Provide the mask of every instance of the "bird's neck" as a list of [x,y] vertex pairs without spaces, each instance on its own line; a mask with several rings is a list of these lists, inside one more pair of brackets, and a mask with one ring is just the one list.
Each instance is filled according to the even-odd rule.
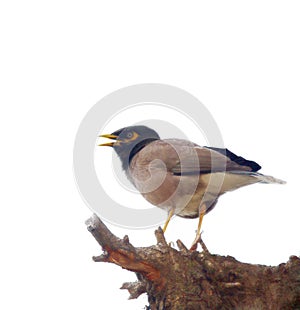
[[126,171],[129,167],[131,161],[136,154],[147,145],[152,142],[159,139],[153,138],[147,138],[149,139],[145,139],[135,145],[129,152],[123,153],[123,152],[118,154],[121,160],[122,164],[122,168]]
[[153,138],[149,138],[147,139],[146,139],[140,142],[136,145],[135,146],[130,153],[129,158],[129,165],[131,161],[134,156],[143,148],[150,143],[158,139]]

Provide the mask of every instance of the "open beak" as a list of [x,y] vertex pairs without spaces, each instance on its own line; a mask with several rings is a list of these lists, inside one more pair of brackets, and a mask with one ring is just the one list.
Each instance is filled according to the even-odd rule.
[[[106,138],[110,139],[115,140],[119,137],[118,136],[110,134],[102,134],[104,135],[100,135],[99,137]],[[113,147],[115,143],[116,142],[109,142],[107,143],[99,144],[99,146],[108,146]]]

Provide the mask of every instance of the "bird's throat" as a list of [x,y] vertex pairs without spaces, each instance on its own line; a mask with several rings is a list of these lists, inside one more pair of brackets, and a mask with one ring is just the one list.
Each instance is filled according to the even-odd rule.
[[138,143],[131,149],[123,150],[123,152],[117,152],[121,160],[122,164],[122,168],[126,171],[129,167],[131,161],[137,153],[147,145],[152,142],[159,139],[153,138],[147,138],[149,139],[145,139]]

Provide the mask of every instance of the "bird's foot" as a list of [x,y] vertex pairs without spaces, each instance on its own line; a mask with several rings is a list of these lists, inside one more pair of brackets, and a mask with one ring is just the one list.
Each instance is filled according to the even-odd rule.
[[199,242],[203,250],[203,252],[209,253],[209,252],[203,240],[202,239],[202,233],[198,235],[197,235],[190,249],[191,252],[198,250],[197,249],[198,244]]
[[198,242],[196,242],[194,241],[190,249],[191,252],[198,250],[197,249]]

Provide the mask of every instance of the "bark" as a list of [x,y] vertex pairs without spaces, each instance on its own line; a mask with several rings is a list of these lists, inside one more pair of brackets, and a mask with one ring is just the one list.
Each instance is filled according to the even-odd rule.
[[147,293],[149,304],[146,308],[150,310],[217,309],[253,309],[265,310],[300,309],[300,259],[296,256],[291,256],[288,262],[275,267],[242,263],[229,256],[212,255],[206,249],[201,252],[189,251],[180,240],[177,241],[178,251],[168,245],[160,228],[155,233],[158,244],[148,247],[134,247],[129,241],[128,235],[121,239],[112,234],[99,218],[95,215],[86,222],[88,229],[103,249],[103,254],[92,258],[97,262],[108,262],[116,264],[128,270],[135,272],[138,280],[134,282],[124,283],[121,288],[129,290],[130,298],[138,298],[142,293]]

